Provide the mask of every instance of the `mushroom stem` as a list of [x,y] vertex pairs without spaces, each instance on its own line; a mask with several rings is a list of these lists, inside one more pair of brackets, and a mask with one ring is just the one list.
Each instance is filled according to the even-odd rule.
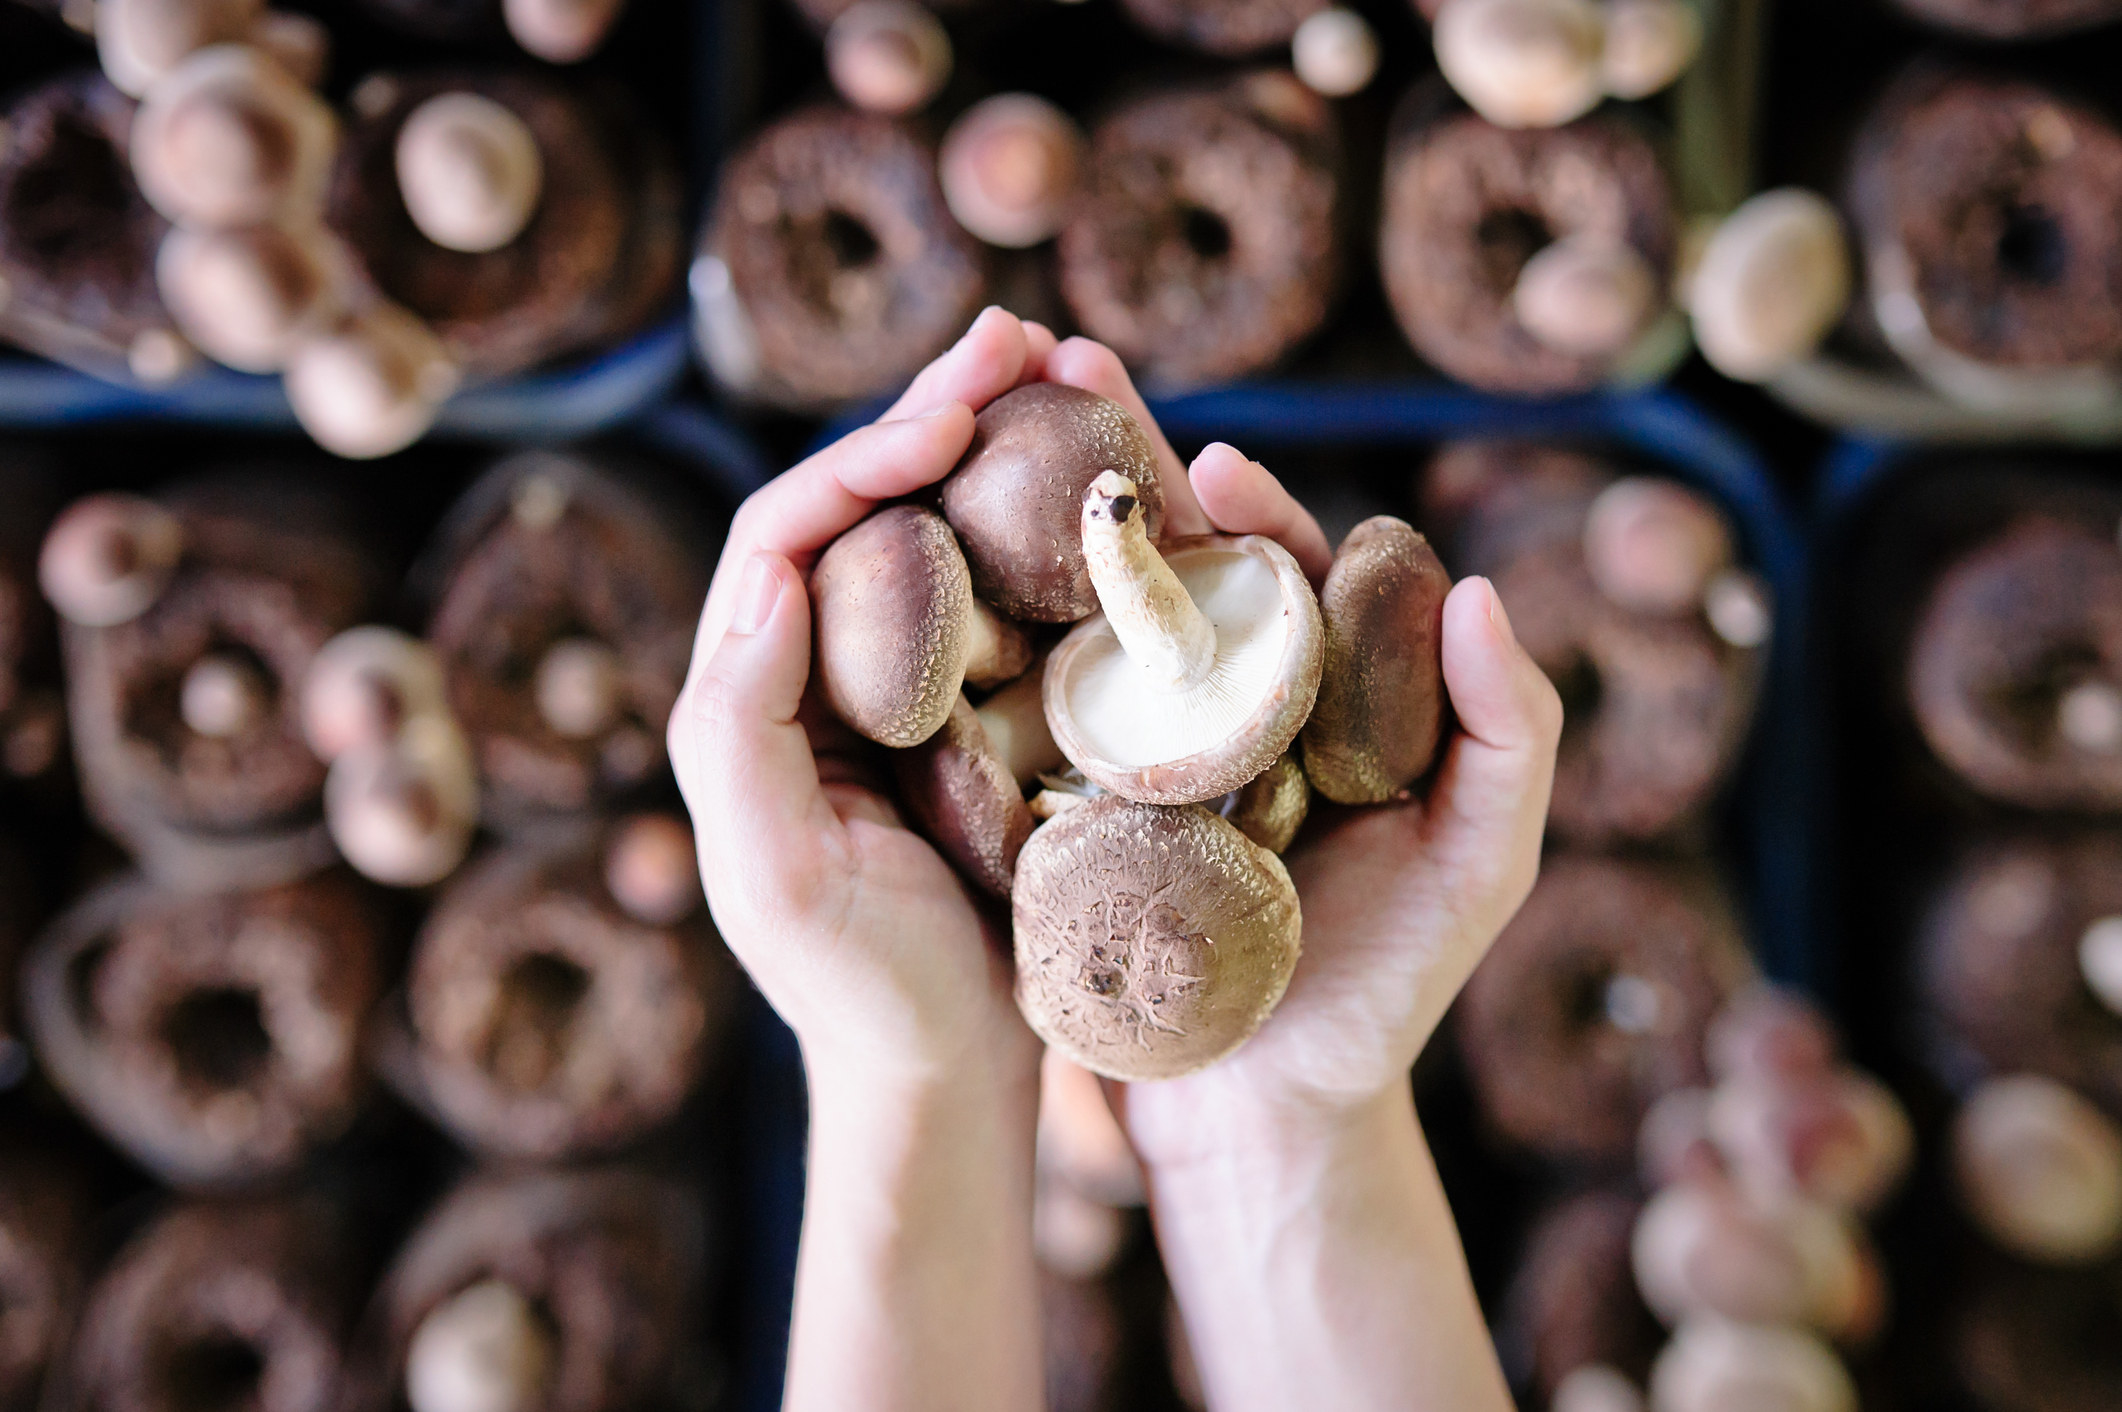
[[1042,773],[1061,769],[1067,764],[1047,725],[1043,703],[1043,682],[1041,673],[1027,673],[974,708],[993,751],[1020,787],[1027,787]]
[[406,1357],[406,1397],[415,1412],[525,1412],[544,1403],[554,1358],[551,1335],[528,1300],[510,1284],[492,1277],[466,1288],[431,1311],[413,1333]]
[[1092,481],[1083,501],[1082,532],[1084,553],[1102,609],[1126,655],[1164,690],[1180,691],[1201,681],[1217,656],[1215,631],[1147,536],[1134,480],[1108,470]]

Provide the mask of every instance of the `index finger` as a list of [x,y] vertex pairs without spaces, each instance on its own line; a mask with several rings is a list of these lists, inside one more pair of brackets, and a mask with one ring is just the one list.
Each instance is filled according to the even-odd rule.
[[1213,527],[1194,494],[1182,462],[1155,421],[1117,355],[1101,344],[1079,336],[1062,341],[1046,359],[1046,379],[1094,392],[1122,405],[1139,424],[1155,450],[1164,502],[1164,534],[1172,537],[1211,533]]

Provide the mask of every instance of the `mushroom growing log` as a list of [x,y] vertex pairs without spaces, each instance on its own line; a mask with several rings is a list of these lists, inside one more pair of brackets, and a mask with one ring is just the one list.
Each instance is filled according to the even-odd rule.
[[1174,1077],[1209,1065],[1248,1040],[1279,1001],[1297,962],[1302,928],[1297,894],[1279,858],[1199,806],[1158,807],[1107,794],[1068,809],[1035,832],[1019,856],[1013,894],[1017,1001],[1028,1022],[1046,1041],[1097,1074],[1128,1081]]
[[666,1412],[689,1405],[687,1378],[703,1295],[706,1231],[697,1200],[672,1185],[626,1168],[474,1178],[439,1202],[405,1244],[372,1305],[363,1334],[359,1370],[344,1406],[351,1412]]
[[283,1176],[353,1123],[368,1092],[366,1044],[382,987],[381,928],[370,899],[351,878],[333,872],[274,887],[204,895],[162,889],[140,879],[118,880],[89,894],[54,923],[23,966],[23,1002],[37,1056],[52,1082],[106,1137],[172,1184],[218,1188],[260,1184]]
[[47,1151],[14,1152],[0,1159],[0,1290],[5,1290],[4,1340],[0,1340],[0,1408],[8,1412],[31,1412],[40,1405],[40,1393],[73,1328],[89,1253],[90,1199],[79,1172]]
[[438,554],[443,579],[428,632],[443,668],[449,699],[470,743],[484,785],[487,820],[504,827],[611,806],[660,776],[665,764],[665,731],[683,679],[712,558],[699,550],[706,535],[687,515],[627,476],[569,456],[537,451],[503,461],[468,492],[445,524]]
[[189,1412],[206,1407],[245,1407],[260,1412],[314,1412],[335,1407],[342,1391],[356,1258],[336,1220],[312,1199],[187,1204],[167,1213],[130,1241],[95,1285],[67,1354],[57,1394],[45,1405],[60,1412]]
[[629,823],[585,835],[510,845],[474,863],[451,882],[422,929],[408,967],[405,1030],[390,1037],[387,1076],[465,1145],[494,1158],[554,1161],[623,1146],[672,1118],[697,1086],[729,1022],[735,996],[730,968],[692,882],[697,867],[691,852]]
[[374,563],[344,527],[337,503],[284,483],[230,477],[191,485],[152,501],[98,495],[76,503],[56,522],[45,543],[39,576],[62,621],[72,735],[90,813],[150,871],[195,888],[254,883],[298,875],[331,857],[320,816],[324,768],[303,737],[298,691],[316,653],[334,634],[358,621],[375,597]]

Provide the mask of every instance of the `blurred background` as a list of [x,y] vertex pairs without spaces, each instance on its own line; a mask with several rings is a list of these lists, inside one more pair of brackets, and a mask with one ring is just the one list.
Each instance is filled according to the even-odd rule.
[[[793,1042],[722,950],[700,896],[662,737],[729,514],[772,475],[881,407],[989,303],[1111,345],[1183,457],[1227,439],[1280,474],[1337,539],[1370,514],[1398,514],[1432,537],[1453,575],[1488,574],[1568,708],[1544,877],[1410,1078],[1522,1406],[1572,1412],[1881,1408],[2030,1412],[2122,1407],[2122,492],[2122,136],[2112,104],[2122,2],[2086,0],[645,0],[0,0],[0,1357],[0,1409],[700,1412],[777,1406],[803,1176],[803,1081]],[[1038,1230],[1055,1409],[1175,1409],[1199,1402],[1125,1146],[1088,1074],[1052,1059],[1043,1077]]]

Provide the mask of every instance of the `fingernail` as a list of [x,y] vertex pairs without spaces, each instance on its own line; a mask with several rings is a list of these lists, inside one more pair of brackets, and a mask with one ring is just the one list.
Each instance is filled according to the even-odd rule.
[[738,591],[730,631],[739,635],[753,635],[763,627],[771,616],[779,597],[782,584],[779,566],[766,553],[756,553],[747,563]]
[[1484,579],[1489,599],[1488,618],[1504,642],[1515,645],[1515,635],[1508,615],[1492,583]]

